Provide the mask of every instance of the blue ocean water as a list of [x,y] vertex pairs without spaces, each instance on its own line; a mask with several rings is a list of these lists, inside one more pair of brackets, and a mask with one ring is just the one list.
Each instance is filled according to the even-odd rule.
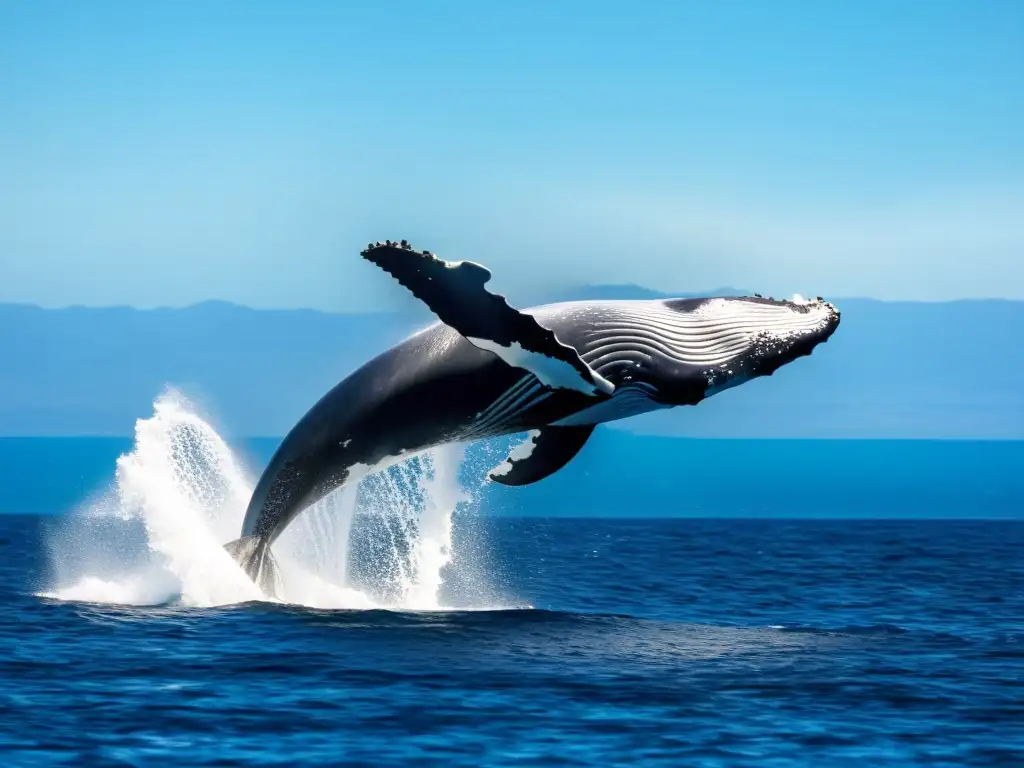
[[535,609],[425,612],[330,610],[257,603],[208,608],[96,605],[35,597],[46,568],[39,549],[46,518],[0,517],[0,747],[5,765],[380,765],[1017,766],[1024,764],[1024,526],[1019,522],[478,519],[504,590],[532,601]]
[[[521,516],[669,517],[963,517],[1024,519],[1024,441],[836,440],[710,440],[638,435],[601,426],[572,463],[540,484],[512,489],[492,485],[481,499],[487,513]],[[109,485],[117,456],[132,449],[133,439],[114,437],[62,438],[0,438],[0,513],[64,514]],[[277,438],[248,438],[233,443],[241,461],[257,474],[280,442]],[[479,471],[504,458],[505,442],[498,440],[473,466]]]
[[[717,505],[718,519],[645,518],[626,493],[606,498],[596,517],[555,518],[535,506],[527,516],[489,515],[487,494],[448,507],[450,484],[423,484],[427,512],[418,513],[387,496],[383,510],[360,500],[343,540],[313,525],[310,541],[346,542],[345,585],[379,607],[354,608],[347,593],[285,604],[249,598],[213,561],[206,533],[238,526],[231,491],[239,483],[213,436],[178,425],[131,441],[2,442],[1,509],[65,514],[0,515],[0,754],[5,765],[307,765],[1021,766],[1024,758],[1024,520],[743,519],[752,509],[773,513],[782,498],[800,515],[830,507],[820,480],[796,483],[810,460],[831,468],[846,505],[871,497],[869,518],[922,515],[941,502],[933,490],[958,486],[953,502],[965,515],[1020,518],[1022,495],[1008,468],[1022,454],[1015,444],[917,446],[918,477],[898,475],[900,452],[850,459],[871,445],[793,446],[715,443],[717,458],[762,456],[761,467],[714,494],[713,471],[676,475],[675,509],[689,486],[700,503]],[[437,599],[426,609],[401,602],[414,593]],[[891,467],[889,478],[862,474],[865,463]],[[638,483],[644,474],[623,465],[621,483]],[[419,577],[398,566],[419,552]],[[257,464],[273,442],[245,448]],[[929,506],[908,508],[915,483]],[[120,452],[132,459],[115,479],[112,467]],[[844,476],[834,461],[844,454],[852,465]],[[343,518],[318,511],[318,525]],[[554,509],[571,503],[551,490]],[[980,471],[949,470],[967,460]],[[448,557],[437,568],[424,553]],[[924,455],[941,468],[929,476]]]

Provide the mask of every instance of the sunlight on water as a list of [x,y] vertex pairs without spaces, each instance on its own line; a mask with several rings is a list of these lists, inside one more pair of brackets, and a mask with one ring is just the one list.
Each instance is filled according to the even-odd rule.
[[[230,447],[178,392],[171,391],[156,399],[153,416],[137,421],[133,449],[118,459],[113,487],[105,496],[77,513],[48,543],[56,583],[44,596],[65,600],[132,605],[151,605],[175,602],[196,608],[267,599],[222,546],[238,536],[254,483]],[[460,446],[445,446],[364,479],[359,486],[345,487],[304,512],[273,546],[283,579],[283,601],[318,608],[392,608],[418,610],[439,609],[445,569],[453,561],[453,516],[458,504],[471,500],[457,478],[464,452]],[[380,534],[370,578],[358,588],[348,585],[348,564],[353,522],[357,514],[374,517]]]

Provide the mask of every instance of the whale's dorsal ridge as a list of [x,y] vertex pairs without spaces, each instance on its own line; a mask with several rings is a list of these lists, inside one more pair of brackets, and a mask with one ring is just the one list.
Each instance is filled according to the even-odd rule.
[[492,275],[487,268],[472,261],[446,262],[428,251],[416,251],[406,241],[386,242],[369,245],[361,254],[364,258],[382,268],[428,306],[442,322],[452,327],[477,347],[494,353],[508,364],[532,372],[545,386],[577,390],[590,395],[610,394],[615,387],[586,364],[575,349],[559,341],[555,333],[542,325],[533,317],[510,306],[504,297],[489,291],[485,286]]

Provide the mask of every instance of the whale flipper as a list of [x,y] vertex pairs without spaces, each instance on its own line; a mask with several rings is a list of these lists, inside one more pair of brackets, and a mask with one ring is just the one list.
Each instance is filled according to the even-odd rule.
[[263,593],[271,597],[279,596],[281,587],[277,564],[270,550],[269,543],[266,538],[258,536],[245,536],[224,545],[224,549],[231,555]]
[[509,486],[522,486],[537,482],[551,475],[563,467],[579,452],[594,430],[596,425],[567,427],[547,426],[539,430],[532,430],[527,440],[512,450],[507,460],[489,473],[489,477],[492,481]]
[[589,395],[611,394],[615,387],[585,363],[575,349],[559,341],[554,332],[540,325],[535,318],[511,307],[504,298],[487,290],[484,285],[491,279],[491,271],[471,261],[445,262],[427,251],[415,251],[406,242],[396,243],[372,244],[361,255],[390,274],[430,308],[442,322],[453,328],[477,347],[494,353],[507,363],[533,373],[545,386],[576,390]]

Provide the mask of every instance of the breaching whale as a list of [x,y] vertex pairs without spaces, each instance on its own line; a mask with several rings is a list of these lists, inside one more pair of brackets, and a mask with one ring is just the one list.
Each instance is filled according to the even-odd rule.
[[840,312],[825,300],[778,300],[759,296],[630,300],[576,301],[517,310],[485,287],[492,274],[477,262],[445,262],[428,251],[414,250],[406,241],[370,244],[361,256],[389,273],[429,307],[440,320],[364,364],[323,396],[286,435],[257,483],[245,515],[240,538],[225,547],[266,594],[279,591],[277,570],[269,547],[299,513],[339,487],[435,446],[528,431],[528,439],[488,475],[493,481],[508,485],[536,483],[566,465],[580,450],[598,424],[662,408],[694,404],[752,378],[769,375],[828,339],[839,325]]

